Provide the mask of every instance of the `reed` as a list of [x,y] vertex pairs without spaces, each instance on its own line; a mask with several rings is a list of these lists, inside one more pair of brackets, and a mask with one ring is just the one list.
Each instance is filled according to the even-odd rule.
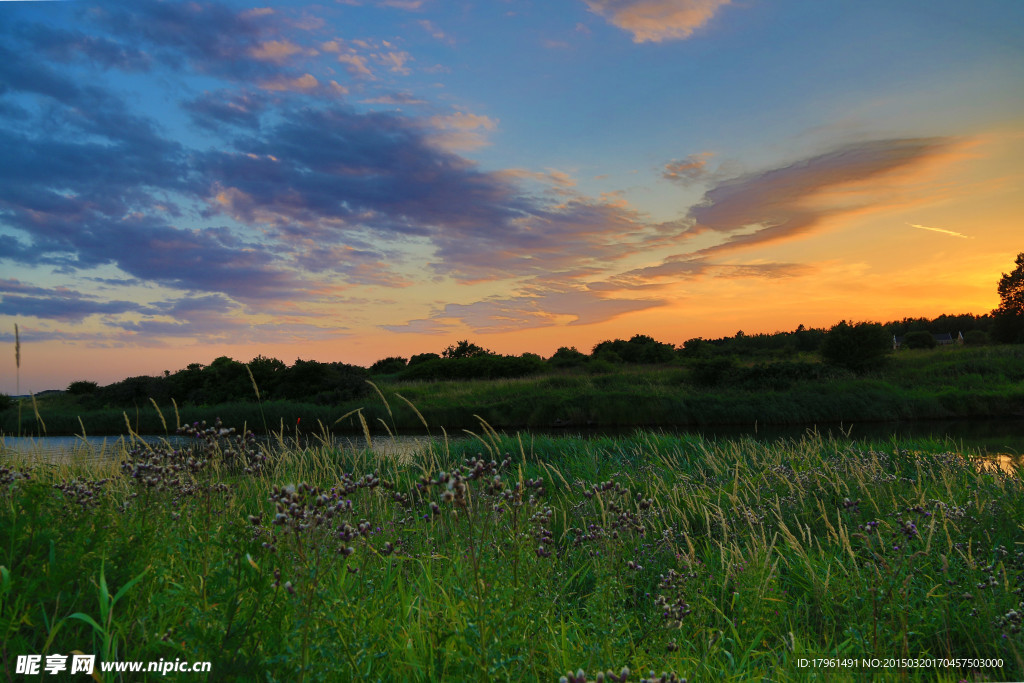
[[465,441],[442,440],[402,460],[335,446],[327,437],[299,446],[283,430],[270,445],[220,424],[187,426],[195,444],[186,448],[124,440],[110,459],[79,458],[51,467],[8,458],[0,469],[0,663],[9,669],[19,653],[57,654],[90,647],[102,658],[211,660],[214,678],[240,680],[592,680],[600,671],[603,680],[798,680],[809,675],[800,658],[944,657],[1000,660],[991,668],[873,668],[830,672],[830,679],[957,680],[964,678],[1023,678],[1020,590],[1024,583],[1024,551],[1018,545],[1024,493],[1019,471],[992,470],[948,442],[868,443],[814,432],[782,441],[718,440],[640,431],[618,437],[581,438],[506,434],[482,420]]

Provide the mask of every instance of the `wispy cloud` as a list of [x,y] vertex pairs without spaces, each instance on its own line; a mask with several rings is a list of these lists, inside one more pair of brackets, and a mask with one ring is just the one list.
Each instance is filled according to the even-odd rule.
[[448,115],[438,115],[431,118],[430,123],[437,131],[429,136],[433,142],[445,149],[452,151],[469,151],[488,145],[487,133],[495,131],[499,122],[489,117],[460,111]]
[[700,203],[689,210],[688,218],[694,222],[690,234],[713,232],[727,236],[725,241],[701,251],[704,256],[743,247],[782,240],[805,234],[820,226],[826,218],[910,202],[911,198],[904,191],[904,187],[937,164],[960,157],[962,141],[949,138],[901,138],[897,139],[862,141],[784,166],[723,181],[706,193]]
[[916,224],[906,223],[911,227],[923,230],[935,232],[948,235],[955,237],[967,239],[971,239],[972,238],[961,233],[949,230]]
[[584,0],[589,9],[614,25],[632,34],[634,42],[640,43],[689,38],[694,32],[707,24],[722,7],[731,4],[731,0]]
[[493,296],[467,304],[448,304],[426,319],[414,320],[402,325],[386,325],[381,327],[393,332],[428,333],[441,333],[459,325],[465,325],[477,333],[485,334],[507,332],[551,326],[556,324],[583,325],[602,323],[626,314],[665,305],[662,299],[635,299],[616,297],[583,284],[576,284],[545,279],[535,279],[511,296]]
[[691,185],[705,178],[708,174],[707,162],[714,155],[708,151],[702,153],[692,154],[681,160],[674,160],[666,163],[662,171],[662,176],[666,179],[684,185]]

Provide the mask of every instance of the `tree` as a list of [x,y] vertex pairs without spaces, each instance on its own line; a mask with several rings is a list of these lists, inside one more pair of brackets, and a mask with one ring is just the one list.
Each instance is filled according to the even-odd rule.
[[876,369],[882,365],[892,348],[891,337],[881,324],[862,322],[851,325],[844,320],[831,328],[825,337],[821,349],[822,356],[826,363],[848,369],[859,374]]
[[1003,273],[997,287],[1001,302],[999,307],[993,311],[993,320],[992,336],[995,340],[1007,343],[1024,343],[1024,251],[1015,258],[1016,268],[1009,273]]
[[456,345],[452,345],[448,347],[443,351],[442,356],[447,359],[462,358],[468,358],[487,355],[495,355],[492,351],[479,346],[466,340],[461,340]]
[[1024,251],[1016,257],[1015,263],[1016,267],[1010,274],[1004,273],[999,282],[997,289],[1001,300],[1000,311],[1012,311],[1018,314],[1024,314]]

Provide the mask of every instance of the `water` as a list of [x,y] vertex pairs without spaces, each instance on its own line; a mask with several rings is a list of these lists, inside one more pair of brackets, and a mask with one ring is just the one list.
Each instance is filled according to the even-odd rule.
[[[125,437],[114,437],[49,436],[45,437],[0,437],[0,453],[15,453],[41,463],[57,463],[75,459],[92,459],[115,458],[130,440]],[[397,435],[393,436],[371,437],[370,450],[377,455],[396,458],[407,457],[419,451],[425,450],[434,439],[426,435]],[[193,437],[175,436],[142,435],[137,438],[154,445],[170,443],[174,448],[196,442]],[[364,436],[337,436],[330,445],[340,449],[361,451],[367,448],[367,442]],[[303,447],[318,447],[324,445],[319,438],[299,443]],[[294,446],[296,440],[289,438],[284,441],[289,446]]]
[[[823,435],[866,441],[884,442],[893,440],[946,439],[951,441],[950,448],[962,452],[969,451],[986,457],[1002,466],[1019,463],[1024,455],[1024,420],[1019,419],[993,420],[923,421],[918,422],[767,426],[722,426],[685,430],[662,430],[667,432],[700,434],[710,439],[730,439],[749,437],[765,441],[781,439],[798,439],[813,430]],[[41,462],[55,463],[75,458],[98,458],[115,457],[126,437],[108,437],[53,436],[49,437],[0,437],[0,454],[14,452]],[[426,449],[432,441],[443,445],[443,437],[433,437],[423,434],[373,435],[370,450],[381,457],[404,458]],[[635,428],[617,430],[522,430],[525,444],[527,433],[592,438],[620,434],[633,434]],[[331,445],[348,450],[362,450],[367,448],[366,439],[360,435],[336,436]],[[167,440],[173,445],[185,444],[192,440],[188,437],[142,436],[152,444]],[[474,438],[464,433],[449,435],[449,442]],[[324,445],[320,439],[314,439],[299,445],[315,447]],[[286,439],[290,446],[295,442],[291,439]]]

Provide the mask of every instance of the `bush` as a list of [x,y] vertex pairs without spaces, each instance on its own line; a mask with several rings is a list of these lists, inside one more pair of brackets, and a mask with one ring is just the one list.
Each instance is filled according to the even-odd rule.
[[988,333],[981,330],[970,330],[964,336],[964,343],[969,346],[983,346],[989,344],[990,340]]
[[615,365],[611,362],[602,357],[591,360],[587,367],[587,371],[591,374],[607,374],[615,371]]
[[657,364],[671,362],[675,356],[675,347],[671,344],[659,342],[648,336],[639,334],[633,336],[628,342],[620,339],[600,342],[593,348],[592,356],[614,362],[618,359],[622,362],[637,364]]
[[826,335],[821,348],[821,355],[826,363],[861,374],[881,368],[893,346],[890,335],[880,324],[863,322],[851,325],[844,320],[832,327]]
[[408,362],[408,367],[410,367],[434,360],[438,360],[442,357],[436,353],[427,352],[427,353],[416,354],[411,357]]
[[342,363],[323,363],[297,359],[294,365],[287,370],[278,387],[277,393],[279,398],[310,401],[322,404],[334,403],[359,398],[368,394],[370,390],[366,382],[369,373],[366,369]]
[[67,389],[67,393],[76,396],[89,395],[94,393],[99,389],[99,385],[95,382],[89,381],[77,381],[70,383]]
[[578,367],[587,363],[589,359],[587,355],[577,350],[576,347],[560,347],[548,361],[549,366],[557,368],[565,368]]
[[545,362],[536,354],[525,354],[521,356],[479,355],[463,357],[431,359],[414,365],[412,363],[398,375],[404,380],[438,380],[514,378],[540,373],[545,369]]
[[758,364],[748,367],[738,368],[733,371],[729,377],[731,383],[746,389],[763,390],[786,390],[796,383],[825,379],[833,375],[834,371],[819,363],[799,362],[775,362]]
[[716,357],[714,358],[702,359],[694,363],[691,367],[691,381],[698,386],[708,387],[717,386],[725,382],[728,377],[735,369],[735,360],[731,357]]
[[933,349],[938,345],[934,337],[930,332],[918,330],[909,332],[904,336],[903,345],[909,349]]
[[400,372],[406,368],[408,361],[402,357],[388,357],[377,361],[370,366],[369,372],[376,375],[383,374],[392,374]]

